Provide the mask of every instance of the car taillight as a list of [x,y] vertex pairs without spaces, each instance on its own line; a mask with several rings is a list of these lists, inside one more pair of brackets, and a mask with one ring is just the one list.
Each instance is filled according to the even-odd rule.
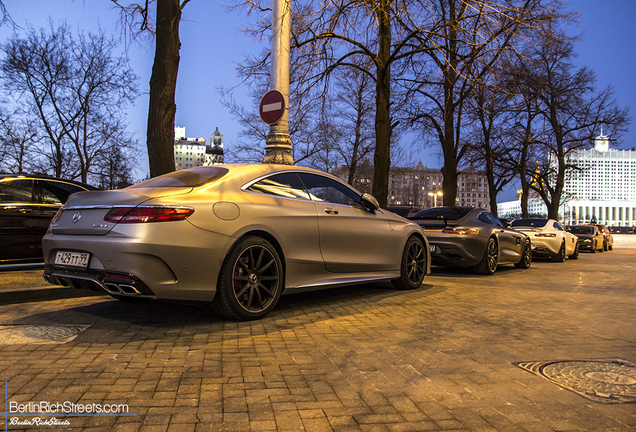
[[64,209],[60,208],[52,219],[50,223],[53,224],[57,223],[60,219],[62,215]]
[[450,234],[473,235],[477,235],[480,231],[476,229],[444,229],[441,233]]
[[150,223],[155,222],[178,221],[187,219],[195,210],[191,208],[152,207],[117,207],[110,210],[104,217],[104,221],[108,222],[125,224],[136,223]]
[[556,237],[556,234],[554,233],[538,233],[534,235],[537,237],[547,237],[552,238]]

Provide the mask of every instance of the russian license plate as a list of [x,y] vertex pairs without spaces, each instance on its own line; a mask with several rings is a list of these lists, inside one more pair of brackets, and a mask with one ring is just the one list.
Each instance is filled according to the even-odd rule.
[[55,264],[71,266],[86,268],[90,257],[90,253],[84,253],[65,251],[57,251],[55,259]]

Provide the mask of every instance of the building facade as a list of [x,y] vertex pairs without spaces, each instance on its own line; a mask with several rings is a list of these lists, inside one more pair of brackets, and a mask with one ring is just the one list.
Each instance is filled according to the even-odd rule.
[[[636,222],[636,150],[619,150],[609,149],[609,139],[601,134],[595,140],[595,145],[593,149],[582,150],[571,152],[568,163],[580,168],[571,171],[565,179],[564,201],[560,208],[559,217],[565,224],[572,225],[592,222],[621,227],[634,226]],[[499,215],[509,212],[511,217],[516,217],[512,213],[517,207],[520,214],[520,205],[511,202],[498,205]],[[540,198],[529,199],[529,213],[531,204],[536,212],[540,207],[547,216],[547,210],[543,202]]]
[[[443,205],[443,175],[440,169],[428,168],[420,162],[414,167],[394,167],[390,169],[389,178],[389,193],[387,199],[387,205],[405,205],[423,208],[435,207]],[[489,193],[486,176],[484,172],[470,168],[460,172],[458,176],[456,205],[486,208],[490,209]],[[353,185],[362,192],[372,192],[373,167],[369,164],[359,166],[357,178]],[[348,172],[347,167],[340,166],[336,171],[336,175],[346,181]]]
[[207,145],[204,138],[185,138],[185,127],[175,127],[175,143],[174,147],[175,169],[177,170],[199,166],[205,166],[224,163],[223,142],[223,135],[221,135],[217,127],[215,132],[210,138],[210,145]]

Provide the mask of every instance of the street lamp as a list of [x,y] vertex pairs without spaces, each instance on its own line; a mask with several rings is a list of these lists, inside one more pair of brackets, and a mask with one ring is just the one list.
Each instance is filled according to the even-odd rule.
[[434,207],[437,207],[437,198],[438,196],[441,197],[443,196],[443,192],[439,191],[435,193],[431,192],[429,192],[428,195],[434,197]]
[[283,113],[279,120],[275,123],[270,125],[270,130],[266,142],[264,163],[272,163],[294,165],[288,124],[289,104],[289,81],[290,47],[291,21],[290,0],[273,0],[272,11],[271,66],[270,86],[272,90],[277,90],[284,96]]

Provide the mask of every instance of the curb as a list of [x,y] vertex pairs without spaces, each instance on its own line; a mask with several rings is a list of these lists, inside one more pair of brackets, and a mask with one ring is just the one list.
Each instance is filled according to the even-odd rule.
[[108,294],[93,291],[60,286],[53,286],[45,287],[37,287],[6,290],[0,291],[0,305],[39,301],[53,300],[73,298],[93,296],[105,296]]

